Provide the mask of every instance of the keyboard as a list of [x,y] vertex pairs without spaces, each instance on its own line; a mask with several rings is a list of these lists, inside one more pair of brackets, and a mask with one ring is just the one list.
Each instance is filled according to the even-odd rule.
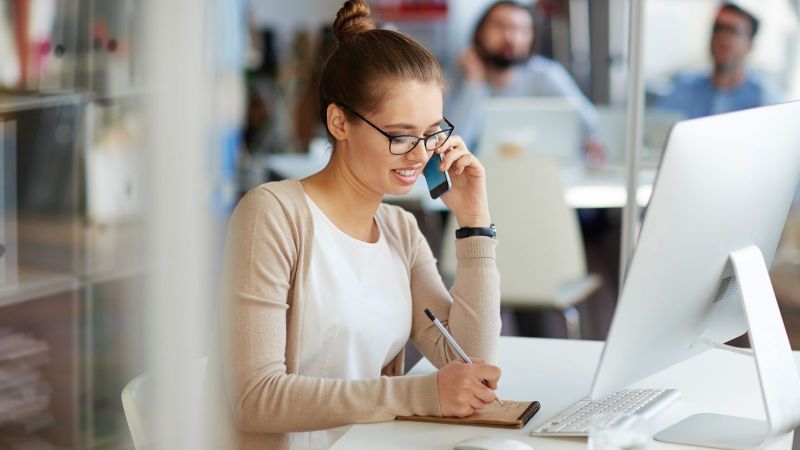
[[620,424],[634,416],[646,419],[653,417],[662,411],[679,397],[679,392],[674,389],[625,389],[616,392],[600,400],[593,401],[585,399],[579,401],[557,415],[552,419],[534,429],[530,434],[534,436],[588,436],[589,429],[593,415],[600,414],[612,414],[613,418],[607,425],[612,426]]

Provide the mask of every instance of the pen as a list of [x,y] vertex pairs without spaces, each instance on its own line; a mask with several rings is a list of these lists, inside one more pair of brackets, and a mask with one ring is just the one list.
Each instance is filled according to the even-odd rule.
[[[454,350],[464,361],[466,363],[470,364],[472,361],[437,318],[430,309],[426,308],[425,311],[426,314],[445,338],[449,344]],[[503,406],[503,403],[496,396],[497,403]],[[488,382],[483,379],[483,384],[488,386]]]

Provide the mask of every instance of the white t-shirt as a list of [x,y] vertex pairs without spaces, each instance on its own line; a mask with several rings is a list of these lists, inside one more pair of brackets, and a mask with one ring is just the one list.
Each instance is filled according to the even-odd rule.
[[[328,219],[307,194],[306,199],[312,214],[314,227],[313,247],[307,281],[307,296],[304,311],[303,324],[300,336],[299,374],[305,376],[348,379],[378,378],[383,367],[401,351],[410,336],[412,309],[409,274],[398,253],[388,245],[382,229],[377,243],[366,243],[347,235]],[[309,449],[327,449],[346,431],[347,427],[309,433]]]

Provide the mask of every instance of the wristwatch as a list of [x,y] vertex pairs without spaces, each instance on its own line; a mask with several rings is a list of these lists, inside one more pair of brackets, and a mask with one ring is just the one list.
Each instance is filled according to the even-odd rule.
[[488,227],[466,227],[460,228],[455,231],[456,238],[460,239],[472,236],[485,236],[493,238],[496,238],[496,229],[495,224],[492,224]]

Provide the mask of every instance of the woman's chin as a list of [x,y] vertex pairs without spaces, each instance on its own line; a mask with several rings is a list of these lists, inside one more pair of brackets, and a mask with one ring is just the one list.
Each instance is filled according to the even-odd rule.
[[394,184],[384,191],[385,195],[399,196],[403,196],[409,194],[413,189],[413,185],[400,185]]

